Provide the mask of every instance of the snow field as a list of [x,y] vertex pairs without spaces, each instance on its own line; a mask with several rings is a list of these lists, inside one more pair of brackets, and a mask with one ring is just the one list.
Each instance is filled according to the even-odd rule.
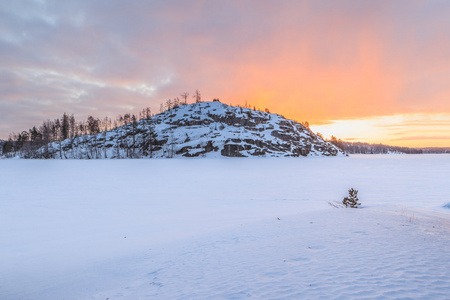
[[[424,218],[419,226],[402,218],[398,212],[374,211],[360,213],[346,210],[335,210],[326,212],[314,212],[245,225],[191,242],[173,251],[153,256],[155,260],[145,266],[150,271],[132,280],[129,285],[95,294],[93,299],[161,299],[166,297],[172,299],[386,299],[446,299],[448,295],[449,274],[448,254],[443,252],[449,250],[448,233],[448,221]],[[152,269],[156,261],[158,266],[164,267]]]
[[[0,160],[0,299],[167,299],[334,299],[365,298],[370,299],[409,298],[448,299],[450,282],[450,236],[449,209],[442,207],[449,202],[450,156],[440,155],[402,156],[404,155],[293,159],[233,159],[113,160],[82,161],[72,160]],[[327,201],[340,201],[351,187],[358,189],[363,210],[335,209],[327,205]]]

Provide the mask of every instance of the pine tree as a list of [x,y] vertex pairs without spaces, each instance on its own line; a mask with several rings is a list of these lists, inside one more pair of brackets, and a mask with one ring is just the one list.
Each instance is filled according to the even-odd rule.
[[69,117],[65,112],[62,117],[60,122],[61,126],[60,128],[61,132],[61,140],[67,140],[65,139],[69,138],[70,132],[70,124]]
[[345,197],[342,202],[343,203],[345,207],[356,208],[358,208],[358,205],[361,205],[361,203],[358,203],[359,200],[357,196],[358,192],[359,191],[352,188],[349,191],[348,189],[349,195],[349,197]]

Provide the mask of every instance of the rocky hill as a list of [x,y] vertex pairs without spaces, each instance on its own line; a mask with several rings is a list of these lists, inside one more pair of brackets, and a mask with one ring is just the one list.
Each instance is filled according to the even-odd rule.
[[287,119],[280,115],[245,108],[230,106],[217,101],[212,101],[178,106],[150,118],[131,123],[115,129],[94,135],[87,135],[51,143],[27,155],[34,158],[131,158],[150,157],[154,158],[173,157],[249,157],[253,156],[272,157],[327,156],[342,155],[342,151],[331,143],[327,142],[300,123]]

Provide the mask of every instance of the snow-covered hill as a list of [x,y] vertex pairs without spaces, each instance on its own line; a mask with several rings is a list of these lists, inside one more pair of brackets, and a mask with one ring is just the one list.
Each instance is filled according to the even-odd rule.
[[230,106],[217,101],[181,105],[147,119],[128,124],[113,130],[103,132],[96,135],[89,135],[73,138],[61,142],[54,142],[42,148],[38,151],[37,157],[70,158],[93,158],[182,157],[218,157],[222,156],[235,157],[263,156],[267,157],[297,156],[334,156],[342,154],[338,148],[327,142],[300,123],[287,119],[280,115],[245,108]]

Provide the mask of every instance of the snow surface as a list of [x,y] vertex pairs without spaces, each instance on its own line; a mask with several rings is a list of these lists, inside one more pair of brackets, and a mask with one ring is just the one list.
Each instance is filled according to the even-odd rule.
[[[302,299],[450,299],[450,209],[444,206],[450,202],[450,155],[381,155],[369,156],[261,159],[189,159],[97,160],[0,160],[0,299]],[[352,187],[358,190],[363,209],[334,209],[326,203],[341,200]]]

